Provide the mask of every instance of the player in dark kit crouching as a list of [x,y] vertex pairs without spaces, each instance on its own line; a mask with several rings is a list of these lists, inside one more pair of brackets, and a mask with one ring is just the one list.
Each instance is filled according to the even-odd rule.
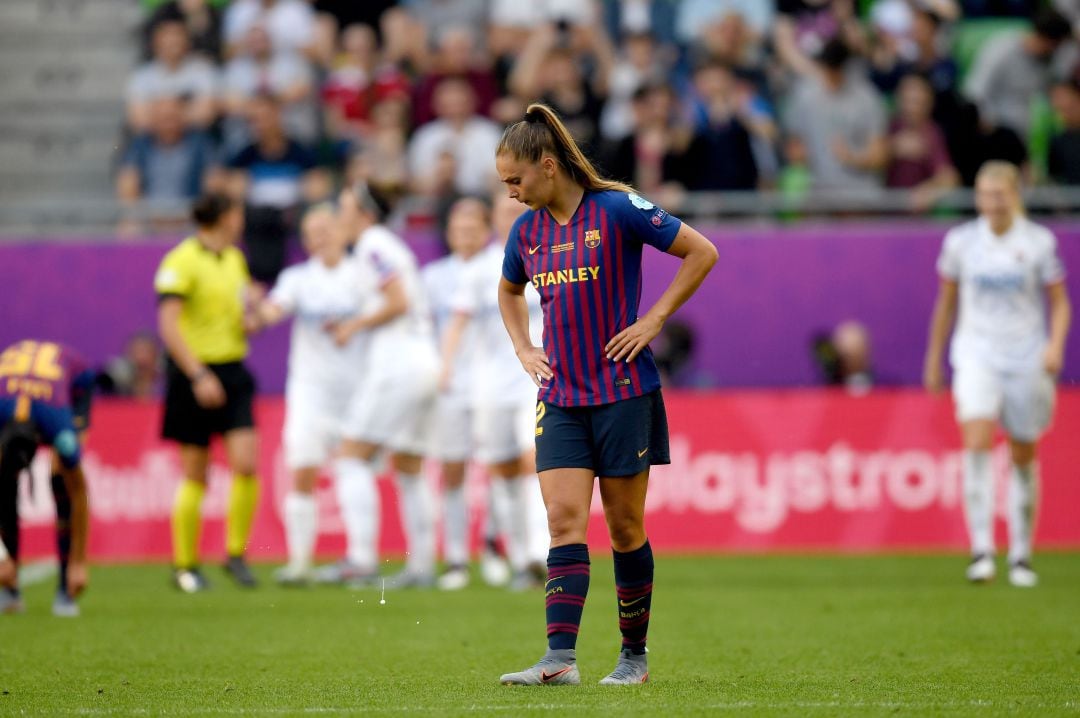
[[57,530],[60,565],[60,587],[53,605],[53,615],[67,617],[78,616],[79,609],[75,600],[87,585],[86,551],[88,527],[88,502],[81,462],[81,445],[79,433],[87,428],[94,375],[74,352],[56,343],[24,340],[5,349],[0,355],[0,613],[19,613],[23,608],[17,585],[17,568],[19,553],[18,481],[22,472],[29,467],[39,444],[50,445],[54,454],[53,492],[57,507]]

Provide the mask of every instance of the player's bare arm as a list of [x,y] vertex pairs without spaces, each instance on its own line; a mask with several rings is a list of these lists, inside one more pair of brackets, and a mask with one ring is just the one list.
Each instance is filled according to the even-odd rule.
[[940,393],[944,387],[944,375],[942,363],[945,346],[956,316],[958,301],[958,284],[955,280],[941,278],[937,297],[932,314],[930,323],[928,345],[924,363],[923,381],[926,389],[935,394]]
[[1056,376],[1060,373],[1063,365],[1066,338],[1071,321],[1071,304],[1064,281],[1047,286],[1047,293],[1049,324],[1049,340],[1043,356],[1044,367],[1051,375]]
[[382,306],[378,310],[343,321],[331,326],[329,330],[333,335],[336,343],[340,346],[345,346],[356,333],[369,330],[387,323],[407,313],[409,308],[409,300],[404,284],[400,278],[393,278],[383,285],[382,290],[385,300]]
[[610,360],[631,362],[659,333],[668,317],[687,301],[699,287],[718,259],[717,249],[708,239],[684,222],[667,253],[680,258],[682,262],[674,278],[657,302],[636,322],[614,336],[605,347],[605,352]]
[[541,386],[543,382],[549,380],[554,376],[548,359],[542,348],[533,345],[530,338],[528,305],[524,296],[525,285],[512,283],[501,277],[499,285],[498,296],[499,307],[503,322],[511,339],[517,356],[523,368],[537,386]]

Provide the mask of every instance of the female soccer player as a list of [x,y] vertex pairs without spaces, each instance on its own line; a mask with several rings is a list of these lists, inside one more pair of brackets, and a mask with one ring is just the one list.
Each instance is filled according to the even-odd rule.
[[244,207],[225,195],[212,193],[195,200],[192,215],[198,230],[165,255],[153,281],[158,297],[158,328],[169,359],[162,436],[179,443],[183,479],[177,491],[172,518],[175,582],[181,590],[190,593],[206,589],[206,582],[197,565],[202,501],[206,487],[211,435],[223,434],[228,461],[234,475],[228,500],[226,538],[226,570],[241,586],[250,587],[257,583],[244,558],[258,499],[258,483],[256,477],[257,441],[253,413],[255,381],[243,363],[248,351],[245,314],[253,293],[245,256],[234,246],[243,230]]
[[381,224],[386,212],[384,204],[362,182],[342,191],[339,197],[339,218],[350,237],[356,237],[354,256],[362,269],[375,277],[376,287],[358,315],[337,323],[332,330],[336,342],[343,347],[359,332],[366,334],[367,346],[363,386],[355,395],[343,433],[338,478],[355,485],[373,485],[376,469],[375,460],[381,448],[388,451],[396,474],[402,523],[406,533],[408,556],[405,569],[386,584],[395,587],[426,587],[434,584],[436,542],[433,501],[421,469],[437,387],[439,364],[433,331],[415,257],[402,240]]
[[[469,351],[475,376],[469,401],[475,410],[476,457],[488,467],[490,475],[491,507],[496,531],[504,536],[513,576],[511,589],[522,590],[538,585],[541,574],[529,570],[531,565],[541,568],[547,549],[547,530],[533,462],[533,427],[536,388],[522,372],[499,315],[496,290],[501,276],[504,240],[484,245],[492,235],[488,207],[476,198],[461,199],[452,208],[450,224],[453,233],[472,237],[467,242],[483,249],[463,267],[455,296],[451,300],[451,314],[443,341],[443,366],[447,366]],[[509,208],[510,216],[504,227],[504,238],[520,214],[520,204],[504,196],[505,204],[496,205],[496,211],[505,218]],[[530,519],[539,512],[543,546],[540,555],[534,553],[536,526]],[[530,289],[529,307],[539,316],[539,297]],[[533,341],[539,341],[540,321],[533,323]]]
[[[307,212],[301,224],[303,243],[310,259],[283,271],[267,298],[258,305],[258,319],[268,326],[294,315],[290,344],[283,439],[286,463],[294,473],[294,489],[284,499],[284,521],[290,562],[277,573],[278,582],[288,585],[304,584],[311,578],[311,567],[317,536],[317,509],[315,489],[320,470],[327,463],[340,436],[340,426],[363,372],[363,338],[360,334],[342,348],[337,346],[327,327],[358,314],[365,296],[363,277],[347,253],[348,238],[337,223],[332,205],[318,205]],[[377,538],[378,498],[374,492],[349,491],[345,481],[335,481],[347,537],[347,561],[362,574],[376,571],[375,547]]]
[[[945,342],[960,309],[950,348],[953,395],[964,444],[964,503],[973,557],[965,574],[971,582],[987,582],[995,577],[993,522],[995,502],[990,450],[999,420],[1010,438],[1012,469],[1008,492],[1009,580],[1014,586],[1032,587],[1038,579],[1031,567],[1032,539],[1037,498],[1036,444],[1052,418],[1056,376],[1061,370],[1071,311],[1054,234],[1024,217],[1018,170],[1008,162],[992,161],[983,165],[976,178],[976,204],[980,217],[948,232],[937,265],[941,284],[932,317],[923,380],[930,392],[940,392],[944,384],[941,362]],[[1049,338],[1043,301],[1044,292],[1049,302]]]
[[[628,186],[600,178],[554,112],[543,104],[532,104],[523,119],[506,129],[495,154],[498,173],[510,195],[530,208],[515,223],[507,243],[498,295],[501,314],[522,366],[540,388],[535,423],[536,461],[548,517],[550,544],[546,598],[548,651],[534,667],[501,676],[502,684],[576,684],[580,681],[574,648],[589,582],[589,558],[586,537],[594,480],[597,476],[614,557],[622,651],[615,669],[600,683],[617,685],[646,682],[648,674],[645,646],[652,591],[653,557],[644,526],[644,508],[650,465],[669,463],[668,434],[658,372],[648,346],[667,318],[694,293],[718,258],[716,249],[704,236],[635,193]],[[639,317],[642,251],[646,243],[683,260],[674,279],[653,307]],[[544,320],[543,348],[532,345],[524,289],[530,282],[540,293]]]

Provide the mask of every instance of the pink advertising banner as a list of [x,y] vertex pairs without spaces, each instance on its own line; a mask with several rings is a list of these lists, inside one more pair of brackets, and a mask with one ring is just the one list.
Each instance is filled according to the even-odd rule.
[[[880,391],[860,398],[825,390],[667,393],[672,445],[672,465],[654,468],[647,507],[647,525],[655,548],[665,552],[965,550],[966,543],[961,504],[961,453],[950,401],[913,390]],[[85,461],[91,496],[92,518],[90,549],[94,561],[167,560],[170,554],[169,518],[173,494],[180,477],[176,449],[158,439],[159,405],[104,400],[96,406]],[[1064,389],[1060,393],[1055,425],[1044,441],[1041,456],[1043,488],[1037,540],[1039,547],[1080,547],[1080,441],[1080,389]],[[255,559],[282,559],[285,549],[280,510],[291,480],[282,461],[280,438],[284,407],[280,398],[266,398],[256,407],[261,433],[260,472],[264,485],[250,550]],[[48,485],[49,456],[41,451],[32,468],[33,491],[25,481],[19,497],[28,558],[50,556],[54,510]],[[221,455],[216,454],[205,505],[204,557],[215,562],[222,554],[224,508],[229,476]],[[319,485],[320,553],[331,558],[343,549],[343,531],[328,476]],[[404,552],[393,483],[384,476],[380,481],[383,510],[382,550],[390,557]],[[481,470],[475,470],[468,483],[475,531],[480,526],[487,488]],[[1003,515],[1004,484],[1008,468],[1007,450],[1000,443],[994,455],[999,517]],[[594,502],[589,542],[599,549],[607,546],[600,505]],[[437,472],[432,465],[428,476],[437,483]]]

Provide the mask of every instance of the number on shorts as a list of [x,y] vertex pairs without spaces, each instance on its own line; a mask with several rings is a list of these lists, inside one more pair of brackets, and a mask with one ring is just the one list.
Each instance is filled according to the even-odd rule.
[[535,435],[540,437],[543,433],[543,427],[540,426],[540,422],[546,413],[546,405],[542,402],[538,402],[536,409],[536,424]]

